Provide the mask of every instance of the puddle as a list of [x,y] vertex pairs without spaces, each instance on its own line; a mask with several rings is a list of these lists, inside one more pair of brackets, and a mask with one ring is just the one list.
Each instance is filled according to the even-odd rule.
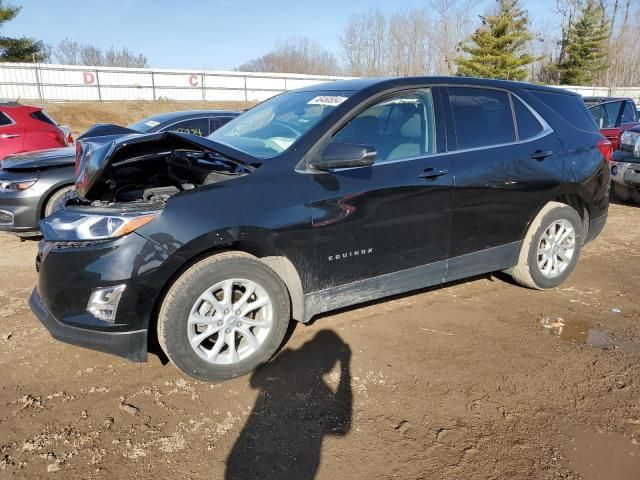
[[549,333],[562,339],[579,343],[602,349],[621,349],[628,353],[640,354],[640,345],[631,341],[619,341],[614,339],[606,333],[596,329],[592,328],[589,322],[578,320],[565,320],[561,318],[554,319],[544,318],[541,322],[541,326]]
[[607,432],[601,433],[586,431],[575,431],[572,440],[565,448],[565,460],[567,468],[577,473],[585,480],[638,480],[640,476],[640,442],[622,435]]

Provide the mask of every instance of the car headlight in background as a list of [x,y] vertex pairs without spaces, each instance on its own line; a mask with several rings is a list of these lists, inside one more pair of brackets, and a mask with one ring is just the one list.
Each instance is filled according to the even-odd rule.
[[56,212],[39,223],[46,240],[59,241],[99,240],[117,238],[128,234],[154,220],[160,213],[159,211],[116,214],[74,211],[69,209]]
[[620,141],[621,145],[625,146],[629,148],[632,148],[635,156],[640,156],[640,132],[627,131],[622,134]]
[[27,189],[34,185],[37,181],[37,179],[26,179],[28,180],[4,181],[0,181],[0,192],[11,192],[22,191]]

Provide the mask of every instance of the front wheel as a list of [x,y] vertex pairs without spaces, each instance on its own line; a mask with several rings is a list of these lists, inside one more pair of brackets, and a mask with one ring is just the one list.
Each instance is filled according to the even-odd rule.
[[47,217],[59,210],[63,206],[61,202],[66,194],[73,189],[73,186],[65,186],[54,192],[49,198],[46,203],[43,214],[43,217]]
[[162,304],[158,319],[158,339],[164,351],[173,363],[186,374],[203,381],[216,381],[228,379],[248,373],[270,359],[280,346],[286,333],[290,318],[290,301],[285,284],[270,268],[255,258],[245,254],[230,252],[215,255],[198,262],[181,275],[171,287]]
[[578,213],[570,206],[556,202],[550,202],[543,209],[532,223],[524,239],[517,264],[510,272],[513,278],[523,286],[536,289],[545,289],[557,287],[571,274],[578,260],[581,249],[584,242],[582,220]]

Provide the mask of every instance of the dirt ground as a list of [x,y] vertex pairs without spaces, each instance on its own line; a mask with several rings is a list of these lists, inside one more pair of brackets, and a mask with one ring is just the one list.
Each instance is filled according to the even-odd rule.
[[284,350],[256,374],[216,385],[193,381],[154,356],[141,365],[53,341],[27,308],[26,299],[37,277],[33,267],[36,243],[0,235],[0,478],[56,478],[219,479],[223,478],[346,479],[640,479],[640,469],[640,208],[613,204],[604,234],[586,248],[574,274],[561,288],[540,292],[516,287],[503,275],[490,275],[327,315],[308,326],[298,326]]
[[150,115],[173,111],[211,109],[242,111],[255,105],[251,102],[236,102],[232,101],[220,102],[138,101],[124,101],[120,102],[31,102],[28,103],[44,107],[46,112],[52,116],[59,124],[69,126],[76,137],[96,123],[112,123],[125,126]]

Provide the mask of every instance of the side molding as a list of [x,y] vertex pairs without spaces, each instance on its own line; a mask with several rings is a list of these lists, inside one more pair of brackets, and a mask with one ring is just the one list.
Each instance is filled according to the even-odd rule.
[[516,263],[522,242],[519,241],[436,262],[350,283],[317,291],[304,295],[304,317],[303,322],[307,322],[315,315],[344,307],[379,299],[460,279],[495,271],[504,270],[513,267]]

